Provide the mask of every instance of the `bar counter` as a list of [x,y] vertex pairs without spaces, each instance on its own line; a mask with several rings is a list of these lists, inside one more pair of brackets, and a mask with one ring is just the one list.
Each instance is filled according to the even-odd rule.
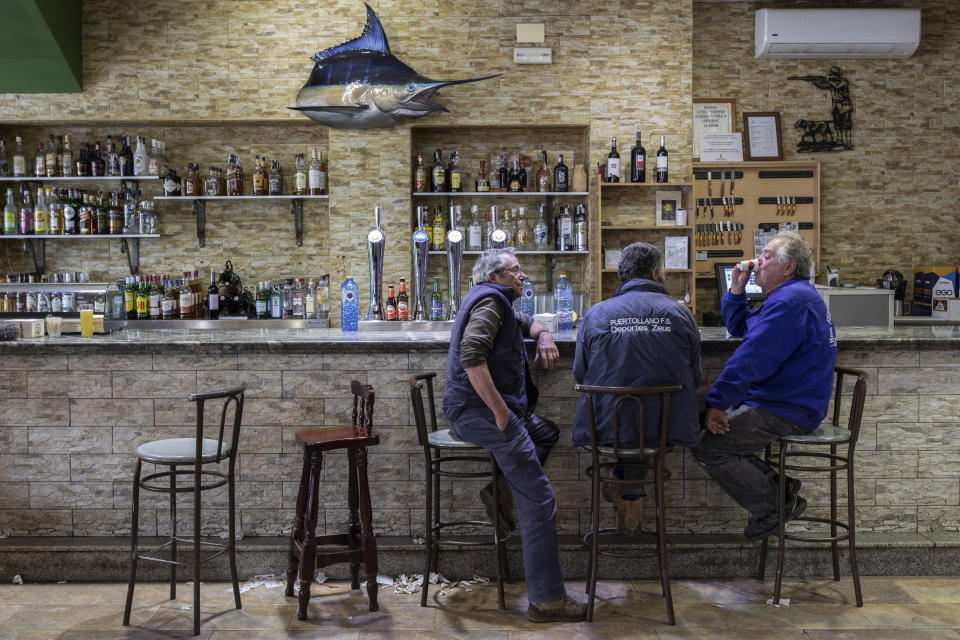
[[[440,394],[449,336],[445,332],[345,334],[335,329],[243,329],[226,331],[124,331],[85,339],[75,336],[0,343],[0,532],[5,536],[89,538],[126,536],[130,529],[130,485],[136,445],[153,439],[192,436],[194,417],[186,395],[244,381],[249,384],[241,437],[238,483],[238,527],[247,539],[275,539],[289,532],[302,459],[293,435],[300,428],[348,423],[351,409],[349,381],[354,378],[372,384],[376,393],[375,421],[382,441],[369,455],[375,526],[384,544],[423,533],[423,460],[410,413],[407,376],[421,371],[438,371]],[[960,331],[954,327],[838,328],[839,363],[863,369],[869,374],[867,398],[856,460],[858,522],[861,544],[873,532],[916,548],[960,530]],[[560,534],[581,535],[590,519],[585,457],[570,445],[570,424],[576,402],[572,369],[575,332],[560,332],[556,337],[562,358],[556,370],[533,372],[541,393],[538,413],[561,425],[561,438],[545,466],[557,496]],[[744,512],[709,480],[686,451],[672,453],[667,528],[676,534],[739,534],[745,523]],[[323,474],[331,498],[321,504],[320,523],[334,530],[346,519],[344,456],[328,456]],[[704,367],[709,386],[740,341],[726,337],[723,328],[702,328]],[[461,482],[442,486],[442,504],[467,519],[483,518],[477,483]],[[168,535],[167,505],[147,495],[141,503],[141,536]],[[215,494],[204,512],[204,532],[218,536],[226,530],[225,494]],[[803,486],[812,510],[822,506],[828,497],[828,484],[820,477]],[[604,518],[612,522],[613,510],[604,510]]]

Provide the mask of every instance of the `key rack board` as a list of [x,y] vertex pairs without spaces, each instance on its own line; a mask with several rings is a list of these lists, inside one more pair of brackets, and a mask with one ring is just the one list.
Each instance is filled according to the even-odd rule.
[[[788,223],[797,222],[799,233],[813,249],[815,263],[819,268],[820,202],[820,161],[785,161],[775,162],[694,163],[692,202],[687,204],[689,220],[694,227],[695,271],[698,277],[713,277],[716,262],[733,262],[754,258],[757,253],[754,243],[756,229],[781,230]],[[725,176],[724,192],[721,197],[721,171]],[[731,196],[731,172],[735,172],[734,190]],[[708,170],[712,174],[711,186],[706,178]],[[743,233],[740,242],[736,242],[736,233]],[[712,218],[709,205],[710,200],[713,204]]]

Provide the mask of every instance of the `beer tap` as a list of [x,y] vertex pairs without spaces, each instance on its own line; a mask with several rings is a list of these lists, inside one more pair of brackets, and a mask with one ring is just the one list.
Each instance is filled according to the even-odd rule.
[[413,320],[425,320],[425,312],[424,299],[426,283],[427,265],[430,238],[424,228],[424,206],[417,206],[417,228],[412,235],[412,244],[414,276],[413,280],[414,288],[414,311],[412,315]]
[[499,228],[498,219],[498,207],[494,205],[491,208],[491,215],[493,230],[490,235],[490,248],[501,249],[506,246],[506,234],[503,230]]
[[449,319],[454,319],[459,308],[461,300],[460,295],[460,283],[462,259],[464,247],[464,237],[457,228],[457,206],[450,206],[450,230],[447,234],[446,240],[447,248],[448,278],[449,306]]
[[385,237],[381,227],[381,206],[374,207],[375,227],[367,233],[368,258],[370,271],[370,301],[367,320],[383,320],[382,289],[382,278]]

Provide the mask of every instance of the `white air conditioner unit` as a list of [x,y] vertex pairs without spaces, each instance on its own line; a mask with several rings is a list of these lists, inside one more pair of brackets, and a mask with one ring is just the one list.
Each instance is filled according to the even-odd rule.
[[759,9],[755,15],[755,59],[846,59],[869,58],[908,58],[916,51],[920,40],[920,9],[871,9]]

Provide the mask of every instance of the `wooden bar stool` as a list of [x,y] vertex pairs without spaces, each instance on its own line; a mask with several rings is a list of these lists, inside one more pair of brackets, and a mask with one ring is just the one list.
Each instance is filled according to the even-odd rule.
[[[766,461],[779,471],[779,492],[780,498],[777,565],[773,604],[778,604],[780,600],[785,552],[785,540],[808,542],[829,542],[831,546],[834,580],[839,582],[839,542],[848,540],[850,565],[857,608],[863,605],[855,543],[855,511],[854,456],[865,401],[867,373],[851,368],[835,366],[836,380],[832,421],[822,423],[813,433],[785,436],[779,439],[778,462],[771,462],[771,445],[766,448]],[[796,517],[791,522],[816,522],[830,525],[830,536],[820,536],[789,534],[785,531],[785,520],[787,493],[787,471],[800,471],[830,474],[830,517]],[[846,428],[840,425],[842,392],[845,375],[855,378],[850,412]],[[846,469],[847,489],[847,518],[844,522],[837,517],[837,473]],[[768,539],[763,539],[760,548],[759,579],[764,578]],[[789,464],[787,459],[826,459],[827,464],[811,465]],[[830,447],[830,452],[798,450],[789,445],[800,445],[806,447]],[[838,454],[837,447],[846,444],[846,455]]]
[[[137,460],[134,474],[131,543],[131,568],[123,620],[124,626],[129,626],[137,569],[138,559],[170,564],[170,600],[176,599],[176,566],[181,565],[192,565],[194,599],[193,610],[193,635],[200,633],[200,565],[224,553],[228,553],[236,608],[241,609],[235,554],[235,467],[246,384],[220,391],[192,394],[187,398],[196,404],[196,432],[194,438],[177,438],[154,441],[140,445],[136,450]],[[140,555],[137,551],[140,489],[170,494],[170,539],[165,543]],[[228,484],[228,538],[226,543],[201,541],[201,492],[219,487]],[[176,537],[176,497],[177,493],[193,493],[193,538],[189,539]],[[220,414],[219,430],[216,439],[204,438],[204,406],[206,401],[225,399]],[[192,563],[177,561],[177,542],[193,545]],[[169,471],[153,473],[141,478],[142,463],[169,467]],[[232,430],[228,442],[224,442],[227,412],[232,403],[234,407]],[[194,483],[189,486],[177,486],[177,475],[191,477]],[[218,547],[221,550],[201,558],[201,546]],[[226,471],[204,468],[223,461],[229,463]],[[169,559],[153,557],[154,553],[169,547]],[[154,480],[167,479],[168,485],[153,484]],[[180,465],[192,468],[178,470]]]
[[[438,558],[440,546],[476,547],[494,546],[496,553],[498,604],[500,610],[505,610],[504,581],[510,582],[505,543],[509,535],[501,536],[500,494],[497,481],[499,469],[493,455],[460,455],[483,451],[482,447],[460,440],[450,429],[438,429],[433,387],[433,381],[437,374],[430,372],[409,377],[411,400],[419,441],[424,450],[425,464],[425,556],[424,580],[421,589],[421,607],[427,606],[430,573],[438,570]],[[441,478],[485,478],[491,478],[496,521],[456,521],[442,522],[439,492]],[[493,531],[493,542],[445,539],[439,537],[443,529],[461,526],[476,526],[491,527]],[[454,471],[464,463],[489,463],[489,471],[476,472]],[[422,392],[426,386],[430,415],[429,431],[427,425]],[[453,452],[457,455],[442,456],[444,451]]]
[[[289,550],[289,560],[285,595],[292,598],[299,568],[298,620],[306,620],[311,586],[316,570],[336,563],[350,562],[353,589],[360,589],[359,571],[362,564],[365,569],[370,611],[378,611],[377,594],[377,552],[372,523],[372,510],[367,471],[367,447],[379,444],[379,435],[373,431],[374,387],[353,380],[350,386],[354,397],[352,425],[306,429],[297,432],[296,439],[304,448],[304,459]],[[316,535],[323,452],[346,448],[349,462],[348,484],[349,528],[346,534]],[[318,549],[318,545],[340,545],[341,549],[330,551]]]
[[[593,617],[599,559],[599,555],[627,559],[658,557],[663,599],[665,599],[668,625],[676,623],[669,578],[665,506],[665,480],[671,476],[665,465],[666,456],[672,449],[667,443],[669,424],[671,394],[682,389],[680,385],[648,387],[614,387],[581,385],[577,384],[574,390],[586,394],[587,414],[589,419],[590,445],[583,448],[591,454],[591,465],[585,472],[592,482],[591,501],[591,529],[583,538],[583,544],[590,550],[587,572],[587,589],[588,597],[586,621],[591,622]],[[629,534],[630,541],[650,539],[655,543],[654,551],[624,552],[601,550],[599,538],[622,534],[618,528],[600,528],[601,484],[604,482],[614,485],[652,484],[655,488],[656,529],[653,534]],[[657,447],[622,448],[619,441],[620,409],[624,402],[634,402],[639,410],[639,424],[645,424],[643,397],[659,394],[662,400]],[[594,395],[607,394],[617,396],[612,408],[613,432],[612,447],[597,441]],[[613,473],[617,466],[653,471],[653,480],[648,477],[641,481],[617,479]]]

